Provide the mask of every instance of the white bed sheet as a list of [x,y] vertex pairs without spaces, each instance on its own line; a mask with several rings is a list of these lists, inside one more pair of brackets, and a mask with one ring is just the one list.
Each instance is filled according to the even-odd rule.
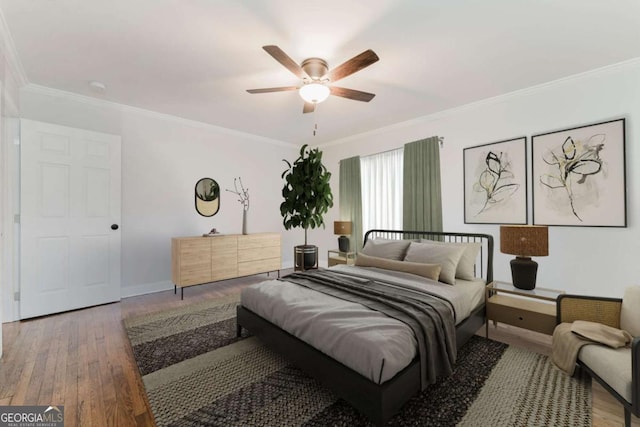
[[[402,322],[358,304],[327,295],[286,281],[268,280],[243,289],[241,299],[242,305],[257,314],[376,383],[383,383],[394,376],[411,362],[417,353],[417,344],[412,329]],[[429,286],[430,291],[446,297],[452,302],[456,312],[456,325],[464,320],[484,299],[485,280],[478,279],[473,281],[457,280],[455,286],[440,283],[425,285],[429,280],[410,274],[378,269],[339,265],[331,268],[338,271],[355,272],[374,278],[395,280],[407,285],[420,287]]]

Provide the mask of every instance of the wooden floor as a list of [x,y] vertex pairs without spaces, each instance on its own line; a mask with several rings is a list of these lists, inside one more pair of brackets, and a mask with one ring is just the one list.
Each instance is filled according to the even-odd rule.
[[[237,279],[185,289],[184,301],[169,291],[124,299],[120,302],[71,312],[3,325],[4,354],[0,362],[0,405],[64,405],[66,426],[154,426],[153,417],[149,409],[143,385],[121,320],[128,317],[177,307],[237,292],[244,286],[264,280],[264,274],[247,278]],[[506,326],[490,327],[490,338],[498,340],[546,354],[550,352],[550,337],[540,334]],[[620,426],[624,425],[622,406],[598,385],[594,383],[593,404],[593,426]],[[633,417],[633,426],[640,426],[640,421]],[[478,332],[484,334],[484,327]]]

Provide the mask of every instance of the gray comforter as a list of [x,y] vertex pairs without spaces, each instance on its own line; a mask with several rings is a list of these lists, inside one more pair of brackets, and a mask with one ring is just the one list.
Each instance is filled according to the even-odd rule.
[[342,299],[360,304],[407,324],[413,331],[417,340],[421,371],[421,384],[423,389],[436,381],[437,376],[449,375],[452,371],[456,356],[455,329],[454,312],[451,303],[435,295],[413,289],[399,287],[393,284],[329,270],[316,270],[294,273],[280,279]]

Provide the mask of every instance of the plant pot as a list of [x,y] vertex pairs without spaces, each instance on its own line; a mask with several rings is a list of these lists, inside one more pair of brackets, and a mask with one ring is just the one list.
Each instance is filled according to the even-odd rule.
[[304,270],[313,269],[317,268],[318,256],[318,247],[314,245],[301,245],[294,247],[294,270]]

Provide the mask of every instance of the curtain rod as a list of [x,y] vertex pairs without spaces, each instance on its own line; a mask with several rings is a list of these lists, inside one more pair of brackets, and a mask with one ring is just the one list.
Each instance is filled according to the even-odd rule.
[[[403,143],[403,146],[396,148],[390,149],[383,151],[370,154],[365,156],[361,156],[361,157],[365,157],[377,155],[386,153],[398,150],[403,149],[404,145]],[[440,137],[437,137],[437,139],[441,148],[443,147],[444,141],[444,137]]]

